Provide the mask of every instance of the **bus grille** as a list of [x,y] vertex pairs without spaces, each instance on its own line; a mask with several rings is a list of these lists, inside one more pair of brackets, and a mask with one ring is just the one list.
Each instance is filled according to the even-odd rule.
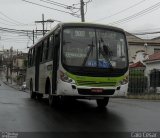
[[81,86],[87,86],[100,87],[112,86],[116,86],[116,82],[99,82],[91,81],[87,81],[77,80],[77,84]]

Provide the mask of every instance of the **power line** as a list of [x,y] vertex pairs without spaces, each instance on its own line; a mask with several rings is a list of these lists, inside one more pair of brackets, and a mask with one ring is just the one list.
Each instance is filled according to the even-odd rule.
[[108,23],[112,25],[113,24],[120,24],[128,22],[140,16],[141,16],[145,15],[153,11],[158,9],[159,7],[160,9],[160,2],[157,3],[139,12],[125,18],[111,23]]
[[9,21],[2,18],[0,18],[0,20],[4,21],[8,23],[10,23],[16,25],[15,23]]
[[[53,10],[55,10],[61,12],[66,13],[78,18],[84,18],[84,16],[87,12],[87,4],[93,1],[91,0],[87,0],[89,1],[85,2],[82,0],[80,0],[80,3],[76,4],[72,4],[72,6],[57,2],[56,2],[52,0],[39,0],[45,3],[50,4],[61,7],[62,8],[64,8],[70,10],[71,12],[66,11],[50,7],[40,4],[36,3],[26,0],[22,0],[22,1],[35,5],[39,6]],[[84,14],[84,11],[84,5],[86,5],[86,10]],[[75,5],[79,5],[81,6],[77,8],[76,6],[75,8]],[[81,14],[77,14],[80,10]],[[83,19],[82,19],[83,21],[85,20]],[[74,11],[75,10],[77,11]]]
[[58,5],[65,6],[63,7],[68,7],[70,6],[62,3],[56,2],[52,0],[45,0],[53,3],[54,3]]
[[61,4],[50,0],[49,0],[40,0],[40,1],[50,4],[61,7],[67,9],[74,8],[76,8],[68,5]]
[[[63,4],[58,3],[50,0],[40,0],[40,1],[50,4],[61,7],[67,9],[68,9],[72,12],[72,16],[74,16],[78,18],[81,16],[75,13],[78,13],[80,10],[80,8],[76,8],[76,7]],[[72,11],[76,9],[77,9],[79,10],[76,11]]]
[[[24,41],[22,42],[27,41],[30,39],[21,39],[9,38],[2,38],[1,41],[12,41],[12,42],[17,41]],[[15,41],[13,41],[13,40],[14,40]]]
[[[33,41],[34,44],[34,30],[30,31],[32,30],[19,30],[15,29],[5,28],[0,27],[0,31],[9,32],[7,33],[21,34],[25,35],[30,39]],[[38,32],[36,35],[40,35]],[[7,39],[6,37],[6,40],[9,40],[9,38]],[[31,39],[33,36],[33,40]],[[14,37],[12,40],[15,39]],[[24,39],[23,38],[23,40],[24,40]],[[16,41],[17,41],[17,40],[16,39]],[[14,42],[15,42],[15,41],[14,40]]]
[[5,14],[0,11],[0,14],[7,18],[8,19],[14,22],[19,24],[23,24],[24,26],[24,23],[22,23],[11,18]]
[[0,31],[11,32],[9,33],[14,33],[27,34],[25,33],[29,34],[32,34],[32,30],[20,30],[7,28],[0,27]]
[[147,0],[143,0],[139,2],[130,6],[129,7],[119,11],[109,16],[106,16],[102,18],[95,20],[95,22],[99,21],[113,17],[122,13],[128,10],[137,6],[146,1]]
[[58,11],[64,13],[66,13],[72,15],[76,15],[76,14],[69,12],[57,9],[46,6],[36,3],[25,0],[22,0],[22,1],[35,5],[39,6],[53,10]]
[[6,23],[0,22],[0,24],[7,25],[7,26],[11,26],[11,25]]
[[[11,23],[13,24],[3,23],[5,22],[0,22],[0,24],[2,24],[8,26],[36,26],[34,24],[30,24],[20,25],[16,24],[18,25]],[[0,18],[0,20],[5,20],[1,18]],[[8,22],[7,20],[6,22]]]

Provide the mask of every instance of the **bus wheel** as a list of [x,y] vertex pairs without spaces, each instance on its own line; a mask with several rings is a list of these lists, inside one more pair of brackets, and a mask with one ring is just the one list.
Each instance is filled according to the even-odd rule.
[[31,81],[30,86],[30,97],[31,99],[35,99],[36,98],[36,94],[33,90],[33,85]]
[[96,100],[98,108],[105,108],[107,105],[109,101],[109,97],[107,97],[103,99],[98,99]]
[[36,94],[38,100],[41,100],[43,98],[43,94],[39,93]]
[[58,96],[49,95],[49,105],[53,107],[54,106],[55,107],[59,106],[61,102],[61,98]]
[[51,95],[49,95],[49,99],[48,99],[50,107],[51,106],[53,106],[53,96]]

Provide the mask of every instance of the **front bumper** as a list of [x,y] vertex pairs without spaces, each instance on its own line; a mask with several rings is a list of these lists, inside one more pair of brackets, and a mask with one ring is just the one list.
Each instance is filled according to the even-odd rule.
[[[67,83],[62,81],[61,80],[58,84],[57,95],[68,96],[74,96],[91,97],[89,96],[96,97],[115,97],[122,96],[120,97],[124,96],[125,97],[127,93],[128,85],[129,84],[121,85],[123,86],[111,87],[97,87],[81,86],[77,86],[74,84]],[[91,89],[103,89],[103,92],[92,92]]]

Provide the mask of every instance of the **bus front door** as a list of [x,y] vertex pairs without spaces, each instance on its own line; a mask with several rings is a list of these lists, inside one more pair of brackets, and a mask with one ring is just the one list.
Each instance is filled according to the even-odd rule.
[[36,50],[36,54],[35,65],[35,92],[38,92],[39,90],[39,70],[40,62],[41,52],[41,48],[39,45]]

